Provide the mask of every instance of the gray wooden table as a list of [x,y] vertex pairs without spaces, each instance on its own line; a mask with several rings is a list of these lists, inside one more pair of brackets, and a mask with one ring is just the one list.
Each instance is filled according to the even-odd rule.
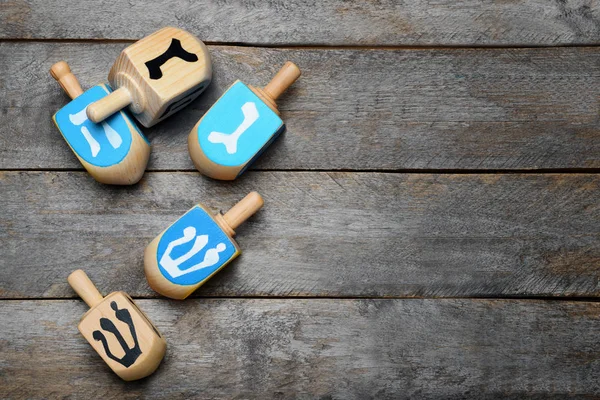
[[[600,398],[600,51],[600,2],[596,0],[436,1],[320,1],[314,2],[238,1],[198,2],[156,0],[120,2],[82,0],[57,4],[43,0],[0,1],[0,356],[0,398],[329,398],[333,399],[436,398]],[[55,61],[67,60],[85,88],[105,81],[110,66],[123,47],[168,24],[187,29],[206,42],[213,58],[214,80],[208,91],[186,109],[146,132],[154,147],[147,174],[133,187],[111,187],[95,183],[82,169],[50,119],[69,100],[47,71]],[[304,74],[279,103],[288,130],[241,179],[229,184],[206,179],[195,172],[187,152],[186,137],[193,125],[235,79],[261,86],[288,59],[298,63]],[[198,201],[215,211],[229,207],[252,189],[264,195],[265,207],[237,232],[244,254],[183,303],[159,298],[146,284],[142,264],[143,247],[160,231]],[[78,332],[75,326],[87,307],[68,286],[66,276],[75,268],[85,269],[104,294],[123,289],[134,297],[168,339],[168,353],[157,373],[144,380],[127,384],[111,373]]]

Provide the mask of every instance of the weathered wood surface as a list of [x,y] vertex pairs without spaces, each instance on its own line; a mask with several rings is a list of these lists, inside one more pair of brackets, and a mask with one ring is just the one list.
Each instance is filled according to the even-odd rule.
[[126,383],[114,375],[77,331],[76,324],[88,307],[81,301],[0,301],[0,340],[0,393],[1,397],[24,398],[94,397],[99,398],[325,398],[348,399],[449,398],[563,398],[573,396],[596,398],[600,395],[600,342],[597,337],[600,311],[600,303],[481,300],[274,300],[211,299],[184,301],[139,300],[138,304],[148,314],[168,341],[167,355],[156,373],[146,380]]
[[157,296],[148,288],[143,271],[143,250],[150,240],[199,201],[216,211],[229,208],[253,189],[264,195],[265,207],[238,229],[238,239],[244,254],[197,291],[196,296],[445,296],[600,296],[600,176],[596,174],[466,174],[450,175],[329,172],[251,172],[233,183],[211,181],[195,173],[167,172],[147,173],[139,185],[131,187],[110,187],[97,184],[84,172],[3,172],[0,181],[0,295],[5,298],[65,297],[74,295],[66,283],[67,274],[79,267],[93,275],[100,290],[106,292],[118,287],[135,296]]
[[537,45],[600,44],[600,3],[596,0],[518,0],[497,2],[472,0],[460,1],[447,0],[439,1],[420,0],[403,2],[388,0],[374,2],[333,0],[305,2],[247,1],[191,2],[180,0],[166,2],[161,0],[120,2],[83,0],[62,2],[60,6],[43,0],[13,0],[0,3],[0,38],[97,39],[138,39],[169,24],[191,31],[205,41],[270,45],[453,45]]
[[[600,174],[600,157],[599,79],[600,5],[599,0],[427,1],[325,1],[314,2],[236,1],[200,2],[151,0],[119,2],[82,0],[58,5],[40,0],[0,1],[0,300],[0,398],[254,398],[478,398],[600,398],[600,302],[565,301],[564,297],[597,298],[600,294]],[[105,81],[110,65],[127,44],[169,24],[187,29],[209,43],[215,72],[212,87],[188,108],[146,132],[155,148],[145,178],[137,186],[116,188],[96,184],[82,169],[51,122],[51,115],[69,101],[47,71],[55,61],[66,59],[85,88]],[[255,85],[265,84],[287,58],[297,63],[305,74],[279,102],[288,130],[248,173],[234,183],[215,182],[197,175],[188,156],[187,132],[236,78]],[[143,248],[154,236],[200,200],[214,211],[228,208],[253,189],[265,196],[266,207],[237,231],[243,255],[196,292],[198,298],[180,302],[157,299],[146,283],[142,265]],[[69,287],[65,278],[75,268],[84,268],[105,294],[121,289],[137,297],[153,297],[137,301],[168,339],[167,358],[154,376],[140,382],[122,383],[103,363],[75,328],[86,308]],[[384,297],[524,297],[555,297],[563,300],[389,299]],[[490,170],[522,173],[446,174],[456,170],[476,172]],[[513,48],[509,46],[551,46],[547,48]]]
[[[287,58],[296,62],[305,73],[279,102],[288,130],[259,160],[254,169],[382,170],[451,169],[470,170],[509,169],[600,168],[600,127],[598,95],[592,88],[600,87],[600,52],[595,48],[409,50],[339,50],[274,49],[210,46],[215,71],[212,86],[190,106],[147,132],[154,146],[149,168],[153,170],[194,170],[187,148],[187,135],[197,121],[237,77],[251,84],[266,84]],[[58,60],[67,60],[85,88],[105,81],[109,68],[125,44],[55,43],[6,43],[0,43],[0,68],[9,79],[0,79],[0,169],[43,169],[82,168],[51,121],[51,116],[67,102],[67,97],[48,73],[49,67]]]

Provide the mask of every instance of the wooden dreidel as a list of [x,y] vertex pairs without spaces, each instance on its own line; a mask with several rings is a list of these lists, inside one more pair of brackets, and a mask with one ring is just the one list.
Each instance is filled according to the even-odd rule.
[[294,83],[301,73],[298,67],[289,60],[264,89],[248,86],[238,80],[234,83],[196,124],[188,137],[188,148],[195,166],[203,174],[214,179],[232,180],[243,173],[286,128],[281,119],[275,101],[286,89]]
[[144,127],[150,127],[183,108],[202,93],[210,83],[212,76],[210,56],[204,43],[191,34],[183,30],[171,27],[166,27],[142,39],[123,50],[110,70],[108,78],[110,85],[115,89],[113,93],[98,101],[88,107],[87,114],[90,120],[98,123],[123,108],[128,106],[135,117]]
[[50,73],[73,100],[53,115],[53,119],[61,134],[86,170],[99,182],[108,184],[127,185],[137,183],[142,177],[148,162],[151,148],[149,142],[125,112],[116,113],[106,120],[99,124],[94,123],[87,118],[86,109],[90,104],[109,95],[113,91],[110,87],[103,84],[92,87],[84,93],[79,83],[66,62],[61,61],[51,66]]
[[166,341],[146,316],[125,292],[114,292],[103,298],[84,271],[76,270],[69,275],[68,282],[77,293],[89,306],[90,310],[83,315],[78,326],[80,332],[115,373],[124,380],[129,381],[143,378],[153,373],[158,367],[166,352]]
[[200,204],[195,206],[155,238],[147,247],[144,254],[144,266],[147,279],[151,288],[163,295],[175,299],[185,299],[194,291],[242,252],[233,238],[236,228],[263,206],[263,198],[256,192],[251,192],[226,213],[212,216],[208,209]]

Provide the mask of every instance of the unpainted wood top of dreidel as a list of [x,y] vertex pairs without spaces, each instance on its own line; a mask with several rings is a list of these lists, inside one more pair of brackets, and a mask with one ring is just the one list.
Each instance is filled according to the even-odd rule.
[[274,111],[278,113],[276,101],[280,96],[286,90],[300,77],[301,72],[297,65],[290,61],[287,61],[284,65],[272,79],[264,88],[257,88],[249,85],[250,89],[256,94]]
[[[128,46],[120,54],[109,72],[108,79],[114,91],[107,96],[89,105],[86,112],[88,117],[92,122],[98,123],[127,106],[142,125],[149,127],[166,117],[162,110],[185,97],[195,98],[210,82],[212,75],[212,69],[209,52],[204,43],[187,31],[172,27],[165,27]],[[160,62],[152,67],[154,73],[158,67],[160,75],[151,77],[150,62]],[[173,49],[181,49],[192,59],[187,59]]]
[[50,73],[54,79],[58,81],[58,82],[71,99],[74,99],[83,93],[83,91],[77,79],[71,70],[68,64],[64,61],[60,61],[51,66]]
[[218,214],[214,217],[217,222],[229,236],[235,236],[235,229],[260,209],[264,205],[264,201],[261,195],[256,192],[251,192],[224,214]]
[[67,279],[69,284],[75,291],[86,303],[91,308],[93,308],[102,302],[104,298],[84,271],[79,269],[70,274]]
[[[68,282],[83,300],[90,306],[90,310],[84,314],[78,327],[81,333],[114,372],[127,381],[139,379],[149,375],[155,371],[163,358],[166,350],[166,341],[143,312],[138,308],[128,295],[123,292],[113,292],[104,299],[84,271],[76,270],[69,275]],[[120,329],[116,332],[104,327],[101,321],[104,319],[123,325],[129,325],[129,329]],[[127,365],[125,363],[127,353],[134,358],[129,360]],[[101,335],[101,340],[97,339],[96,334]],[[116,358],[110,356],[114,350]],[[119,317],[119,313],[124,313]]]

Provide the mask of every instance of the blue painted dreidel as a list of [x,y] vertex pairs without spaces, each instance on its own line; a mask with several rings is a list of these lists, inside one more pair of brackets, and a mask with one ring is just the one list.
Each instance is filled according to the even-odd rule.
[[189,32],[173,27],[165,27],[125,48],[114,63],[107,77],[114,92],[91,105],[87,111],[89,119],[98,123],[125,107],[129,108],[134,117],[145,127],[149,127],[163,120],[188,105],[208,87],[212,78],[212,67],[209,53],[203,42]]
[[251,192],[225,214],[219,213],[213,216],[201,203],[195,206],[155,238],[147,247],[144,254],[144,265],[146,277],[151,288],[164,296],[176,299],[185,299],[221,269],[240,254],[241,250],[233,238],[236,228],[263,206],[263,198],[256,192]]
[[120,112],[99,124],[94,123],[87,118],[86,109],[92,103],[109,95],[112,91],[109,86],[103,84],[95,86],[84,92],[66,62],[62,61],[51,66],[50,73],[73,100],[53,115],[53,119],[63,137],[86,170],[99,182],[107,184],[126,185],[137,183],[142,177],[149,159],[151,147],[148,141],[128,115],[124,112]]
[[297,80],[301,73],[298,67],[289,60],[264,89],[248,86],[238,80],[230,87],[193,128],[188,138],[188,148],[193,163],[202,174],[215,179],[226,180],[233,180],[244,172],[285,129],[285,125],[281,119],[275,102],[280,95]]
[[118,376],[127,381],[141,379],[153,373],[158,367],[166,352],[166,341],[146,316],[125,292],[115,292],[103,297],[82,269],[69,274],[68,281],[71,286],[90,308],[81,318],[78,328],[81,333],[106,363]]

